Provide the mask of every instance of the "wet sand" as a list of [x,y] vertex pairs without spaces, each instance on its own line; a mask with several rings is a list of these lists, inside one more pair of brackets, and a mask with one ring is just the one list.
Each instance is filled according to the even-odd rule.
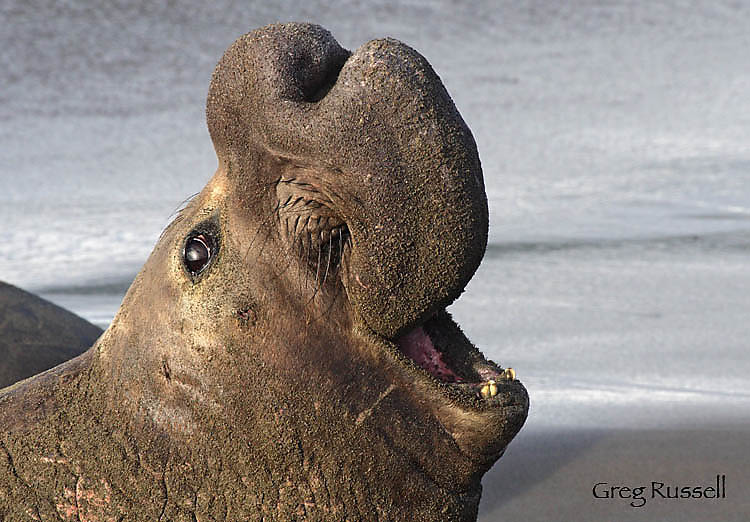
[[[485,522],[505,520],[544,521],[637,521],[650,520],[686,522],[711,520],[744,521],[750,519],[750,469],[747,464],[747,454],[750,449],[750,423],[715,426],[691,426],[649,430],[544,430],[523,432],[509,447],[506,454],[484,478],[479,520]],[[665,493],[667,486],[701,486],[709,496],[714,494],[705,487],[715,487],[717,475],[726,475],[726,498],[662,499],[657,492],[652,496],[652,481],[665,483],[661,491]],[[646,501],[642,507],[631,507],[630,503],[642,504],[642,501],[618,497],[614,498],[595,498],[592,491],[595,484],[605,482],[596,493],[604,496],[603,490],[610,486],[646,487],[643,496]]]

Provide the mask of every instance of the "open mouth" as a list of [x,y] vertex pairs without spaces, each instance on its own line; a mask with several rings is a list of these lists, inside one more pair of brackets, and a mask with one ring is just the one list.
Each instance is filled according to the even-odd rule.
[[467,338],[445,309],[441,309],[425,321],[417,323],[393,340],[382,339],[386,355],[401,368],[405,387],[421,406],[430,411],[462,452],[484,469],[496,461],[524,423],[528,413],[529,401],[525,386],[517,380],[513,369],[501,367],[484,356]]
[[473,402],[479,401],[485,403],[501,395],[504,387],[515,380],[515,371],[511,368],[502,368],[487,358],[468,340],[445,310],[441,310],[423,323],[409,330],[394,341],[405,364],[418,367],[430,376],[432,380],[451,395]]

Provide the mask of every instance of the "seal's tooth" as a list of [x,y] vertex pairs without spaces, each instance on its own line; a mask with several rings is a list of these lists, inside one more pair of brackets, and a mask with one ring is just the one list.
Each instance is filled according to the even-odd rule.
[[505,371],[501,374],[501,378],[508,380],[512,380],[511,381],[516,379],[516,373],[514,369],[512,368],[508,368],[504,370]]
[[482,397],[482,398],[486,398],[490,396],[490,390],[489,385],[486,384],[481,388],[480,393]]
[[489,394],[491,398],[492,397],[496,396],[498,392],[498,388],[494,380],[490,380],[488,383]]

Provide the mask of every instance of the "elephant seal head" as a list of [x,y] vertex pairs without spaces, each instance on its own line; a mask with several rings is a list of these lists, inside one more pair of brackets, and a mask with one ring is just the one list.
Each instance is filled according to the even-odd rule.
[[214,177],[168,227],[128,293],[112,325],[97,346],[94,364],[119,416],[133,415],[197,452],[204,447],[253,469],[246,488],[277,495],[281,484],[323,481],[332,507],[336,498],[357,499],[384,513],[462,520],[475,518],[482,474],[497,460],[525,421],[529,401],[523,385],[509,372],[487,360],[462,333],[445,309],[463,290],[482,260],[487,241],[488,213],[481,168],[474,140],[436,73],[420,54],[394,39],[373,40],[350,54],[322,27],[304,24],[271,25],[241,37],[224,54],[213,74],[207,101],[207,124],[219,159]]

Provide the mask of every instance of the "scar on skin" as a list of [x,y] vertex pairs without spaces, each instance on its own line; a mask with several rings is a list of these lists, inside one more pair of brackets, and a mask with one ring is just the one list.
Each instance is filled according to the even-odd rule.
[[370,287],[364,284],[360,279],[359,274],[355,274],[355,279],[359,285],[368,290],[370,289]]
[[373,404],[368,408],[360,413],[357,417],[355,424],[358,426],[362,424],[372,413],[379,403],[396,388],[396,384],[390,384],[387,389],[380,393],[380,394]]
[[56,504],[56,508],[61,518],[68,520],[73,520],[73,517],[78,517],[78,511],[76,495],[74,491],[69,488],[65,488],[62,499]]
[[50,457],[46,457],[40,457],[39,461],[46,464],[58,464],[65,465],[69,464],[69,460],[64,458]]

